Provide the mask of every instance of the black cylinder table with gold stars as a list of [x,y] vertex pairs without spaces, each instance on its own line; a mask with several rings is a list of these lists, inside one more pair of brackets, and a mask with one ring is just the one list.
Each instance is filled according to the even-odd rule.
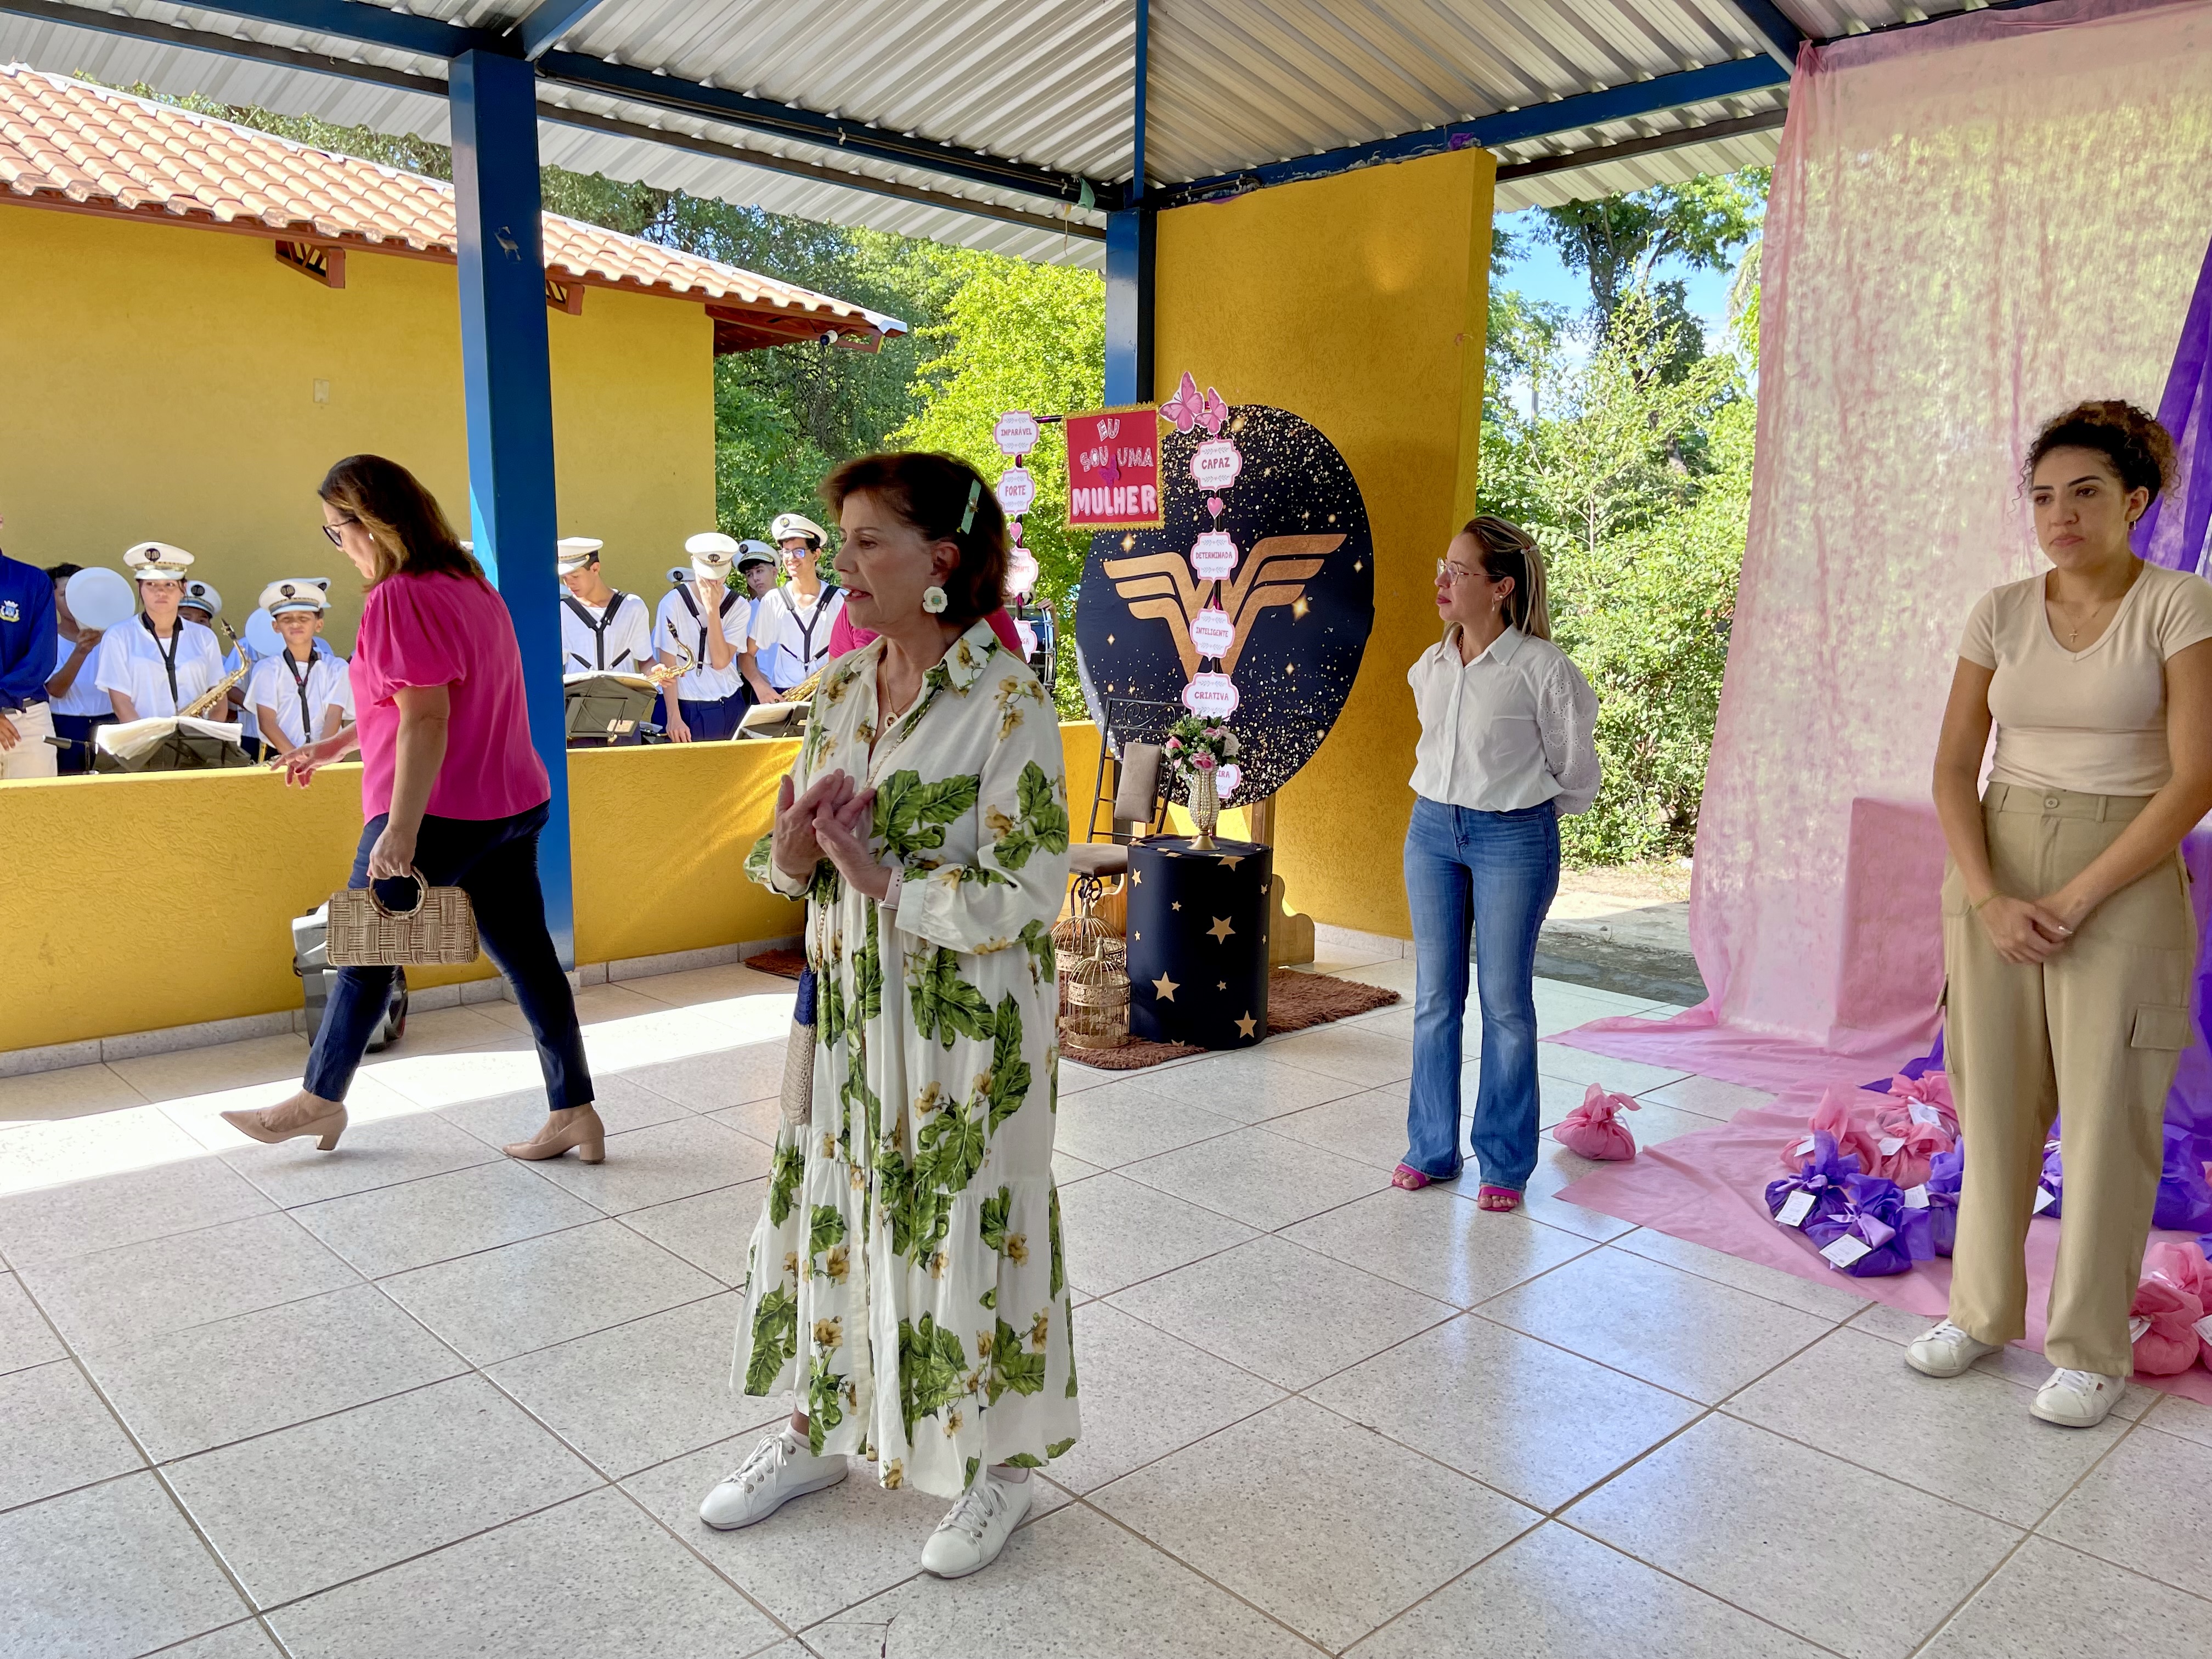
[[1267,904],[1272,870],[1271,848],[1254,843],[1220,841],[1210,850],[1197,850],[1189,839],[1155,836],[1131,846],[1127,916],[1131,1035],[1140,1039],[1226,1049],[1255,1045],[1267,1036],[1268,974]]

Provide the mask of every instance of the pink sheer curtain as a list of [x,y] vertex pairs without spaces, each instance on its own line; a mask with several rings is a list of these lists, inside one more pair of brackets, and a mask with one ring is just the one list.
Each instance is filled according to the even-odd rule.
[[1924,1048],[1934,1033],[1942,969],[1936,898],[1942,848],[1926,799],[1935,739],[1964,617],[1982,591],[2041,568],[2016,469],[2039,422],[2081,398],[2120,396],[2157,408],[2212,233],[2212,7],[2063,0],[2026,10],[1973,12],[1924,27],[1807,51],[1797,70],[1767,219],[1759,439],[1750,534],[1697,849],[1691,936],[1711,999],[1674,1022],[1604,1021],[1565,1040],[1771,1089],[1827,1076],[1872,1077]]

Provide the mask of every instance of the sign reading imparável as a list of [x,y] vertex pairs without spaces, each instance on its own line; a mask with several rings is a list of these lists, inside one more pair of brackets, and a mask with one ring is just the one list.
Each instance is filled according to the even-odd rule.
[[1148,404],[1067,415],[1065,418],[1068,464],[1068,526],[1085,530],[1159,528],[1164,522],[1159,475],[1157,406]]

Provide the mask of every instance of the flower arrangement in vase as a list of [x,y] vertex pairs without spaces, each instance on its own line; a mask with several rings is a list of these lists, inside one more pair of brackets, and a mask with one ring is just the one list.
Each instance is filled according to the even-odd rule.
[[1164,757],[1171,775],[1185,784],[1187,809],[1196,831],[1193,844],[1199,850],[1212,850],[1219,811],[1218,769],[1240,753],[1240,743],[1224,720],[1216,716],[1185,714],[1170,726],[1164,747]]

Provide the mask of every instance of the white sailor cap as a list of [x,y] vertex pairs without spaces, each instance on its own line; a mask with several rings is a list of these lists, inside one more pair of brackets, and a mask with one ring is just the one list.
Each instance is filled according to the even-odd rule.
[[756,539],[748,538],[739,543],[735,562],[737,568],[741,572],[750,566],[762,563],[773,564],[777,562],[777,550],[767,543]]
[[559,574],[565,575],[582,568],[598,555],[605,546],[602,539],[592,538],[570,537],[561,538],[557,544],[557,566]]
[[301,578],[276,580],[265,586],[259,597],[259,607],[272,617],[289,611],[311,611],[319,615],[327,609],[328,578]]
[[204,610],[211,620],[221,615],[222,607],[220,593],[212,585],[200,580],[191,580],[185,582],[185,591],[180,605]]
[[732,538],[717,532],[696,534],[686,539],[684,548],[690,559],[692,571],[702,580],[726,580],[732,569],[733,560],[739,550],[738,544]]
[[825,545],[828,539],[827,534],[821,526],[804,515],[795,513],[787,513],[777,517],[771,525],[771,538],[778,544],[794,537],[810,537],[817,547]]
[[689,565],[670,567],[667,572],[667,579],[672,586],[682,586],[693,580],[694,573]]
[[185,581],[186,570],[194,563],[194,556],[182,549],[166,544],[150,541],[132,546],[123,554],[123,562],[140,582],[163,580]]

